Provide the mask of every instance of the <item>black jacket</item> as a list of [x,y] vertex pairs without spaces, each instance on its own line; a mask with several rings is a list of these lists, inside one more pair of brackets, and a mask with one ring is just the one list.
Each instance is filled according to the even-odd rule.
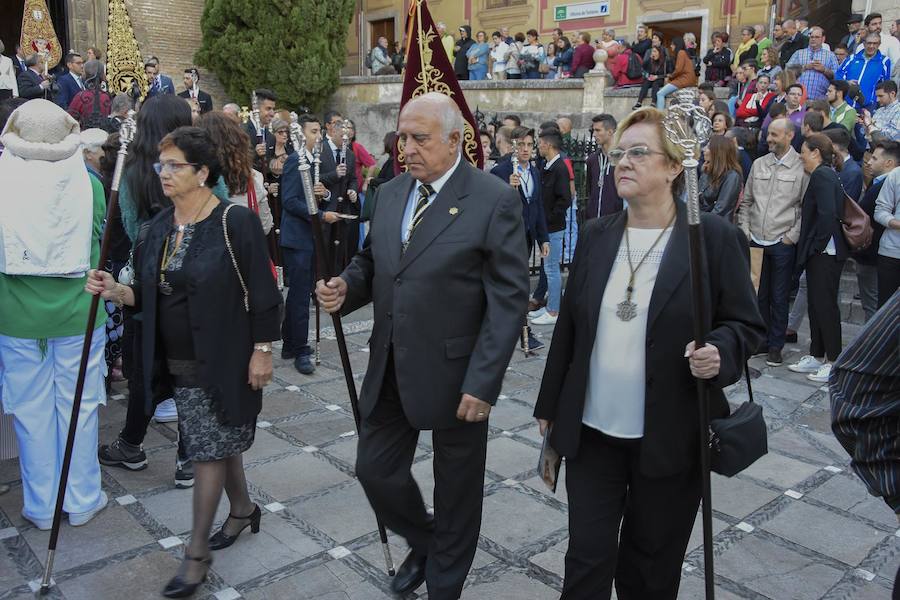
[[[204,387],[211,389],[217,409],[224,421],[232,426],[253,423],[261,408],[262,390],[254,391],[248,384],[248,367],[255,343],[280,340],[279,308],[282,300],[273,278],[265,239],[259,217],[244,207],[236,206],[228,212],[228,234],[240,271],[248,289],[249,313],[245,310],[244,293],[225,243],[222,221],[225,203],[220,203],[205,220],[198,223],[184,262],[184,269],[188,278],[188,305],[195,353]],[[157,214],[148,225],[145,239],[135,250],[135,310],[142,312],[143,334],[142,351],[146,412],[152,414],[152,390],[160,386],[171,389],[172,383],[161,344],[157,344],[157,297],[161,255],[165,239],[171,230],[174,208],[170,207]]]
[[547,231],[552,233],[564,230],[566,225],[566,214],[572,203],[572,199],[569,172],[562,155],[549,167],[543,166],[541,181],[541,197],[544,207],[544,211],[547,221]]
[[732,61],[732,54],[730,48],[724,46],[718,53],[714,48],[710,48],[702,61],[707,67],[705,79],[711,82],[723,81],[731,76],[730,66]]
[[[640,449],[640,469],[647,477],[663,477],[685,472],[699,461],[698,442],[699,436],[696,382],[684,357],[685,346],[693,339],[688,230],[685,204],[678,202],[675,226],[664,253],[650,301],[646,335],[645,429]],[[626,226],[627,211],[590,221],[581,231],[533,415],[553,422],[551,445],[564,457],[578,456],[590,363],[604,291]],[[704,275],[710,309],[708,342],[718,348],[721,359],[720,374],[709,382],[710,417],[715,418],[726,416],[730,410],[722,389],[740,379],[746,360],[766,332],[750,277],[747,239],[736,227],[713,215],[701,214],[708,269]]]
[[17,84],[19,92],[19,97],[27,99],[45,98],[45,90],[39,86],[43,80],[42,77],[31,69],[27,69],[17,76]]
[[724,218],[729,222],[733,222],[738,198],[743,186],[743,174],[737,171],[729,170],[723,176],[717,185],[712,184],[707,173],[702,174],[699,181],[700,199],[700,207],[703,211],[718,215]]
[[780,62],[783,69],[786,64],[797,50],[805,48],[808,46],[808,38],[798,31],[792,38],[787,40],[782,46],[780,52]]
[[[549,243],[546,217],[541,199],[541,173],[532,162],[528,167],[532,183],[534,187],[530,199],[526,198],[522,187],[517,188],[522,204],[523,221],[525,228],[529,251],[535,242],[539,244]],[[513,172],[512,161],[508,157],[501,159],[489,172],[507,184]]]
[[864,210],[869,217],[873,228],[873,236],[871,245],[864,250],[853,254],[853,257],[858,263],[869,266],[875,266],[877,261],[878,250],[881,237],[885,228],[874,220],[875,203],[884,183],[885,179],[882,179],[876,183],[873,182],[863,195],[859,203],[860,207]]
[[837,260],[844,260],[849,256],[840,221],[843,215],[844,192],[837,174],[831,166],[821,164],[810,176],[809,182],[802,201],[801,226],[800,236],[797,245],[797,269],[802,270],[810,256],[822,253],[832,237],[834,237]]
[[[198,90],[198,95],[197,99],[201,114],[204,114],[213,110],[213,102],[210,95],[206,92],[202,90]],[[186,99],[190,99],[190,91],[185,90],[177,94],[180,97]]]
[[471,27],[467,25],[461,26],[467,31],[468,35],[466,39],[457,41],[455,48],[454,71],[458,80],[466,80],[469,78],[467,50],[474,44],[471,34]]
[[586,209],[585,218],[590,219],[615,213],[623,210],[623,200],[618,196],[614,176],[614,167],[607,162],[607,166],[602,177],[603,181],[602,196],[601,198],[600,181],[601,177],[599,159],[600,150],[589,155],[586,162],[588,193],[588,199]]

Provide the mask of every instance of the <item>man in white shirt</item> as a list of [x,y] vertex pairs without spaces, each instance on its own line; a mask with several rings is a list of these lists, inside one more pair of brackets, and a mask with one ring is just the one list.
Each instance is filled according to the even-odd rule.
[[496,80],[502,80],[506,79],[506,72],[507,62],[510,52],[510,46],[504,40],[500,31],[495,31],[492,35],[492,48],[490,53],[490,57],[492,62],[492,77]]

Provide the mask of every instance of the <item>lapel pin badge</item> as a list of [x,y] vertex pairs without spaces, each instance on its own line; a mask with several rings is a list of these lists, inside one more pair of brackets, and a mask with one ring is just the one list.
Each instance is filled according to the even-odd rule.
[[449,214],[454,216],[458,214],[459,211],[457,207],[451,207],[448,212],[449,212]]

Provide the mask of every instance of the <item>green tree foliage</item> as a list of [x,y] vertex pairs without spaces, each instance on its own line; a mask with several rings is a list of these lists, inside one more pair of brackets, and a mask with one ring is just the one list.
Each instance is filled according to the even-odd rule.
[[201,23],[203,42],[195,57],[196,61],[216,74],[231,98],[240,104],[248,104],[252,90],[256,88],[270,88],[279,96],[279,104],[291,107],[304,106],[316,111],[320,110],[339,84],[339,73],[346,61],[346,37],[357,0],[207,0]]

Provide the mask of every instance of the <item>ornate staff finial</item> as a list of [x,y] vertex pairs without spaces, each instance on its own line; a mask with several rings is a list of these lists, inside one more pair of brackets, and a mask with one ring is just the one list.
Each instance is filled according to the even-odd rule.
[[697,169],[699,163],[696,157],[700,147],[709,140],[711,133],[711,122],[703,109],[695,103],[697,96],[697,88],[686,88],[675,92],[675,102],[669,106],[668,113],[665,118],[664,125],[670,141],[684,150],[686,156],[682,162],[685,170],[687,191],[688,224],[696,224],[700,223]]

